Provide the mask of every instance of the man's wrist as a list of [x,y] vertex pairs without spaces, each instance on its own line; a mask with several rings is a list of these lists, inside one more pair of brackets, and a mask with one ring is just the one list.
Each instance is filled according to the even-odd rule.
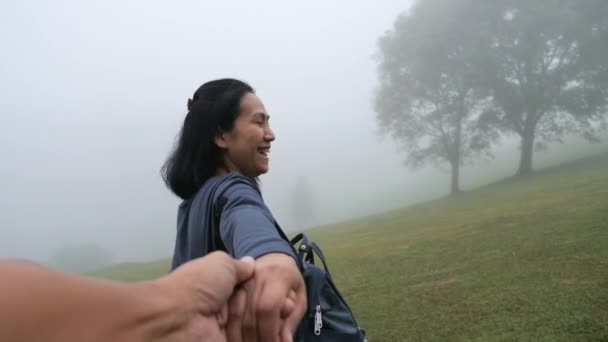
[[139,336],[143,337],[142,341],[147,341],[166,340],[168,336],[175,333],[187,323],[188,318],[184,308],[180,306],[179,294],[171,290],[165,278],[157,280],[147,281],[132,284],[132,290],[136,295],[138,300],[141,304],[142,309],[138,319],[134,323],[136,326],[134,331],[139,331]]

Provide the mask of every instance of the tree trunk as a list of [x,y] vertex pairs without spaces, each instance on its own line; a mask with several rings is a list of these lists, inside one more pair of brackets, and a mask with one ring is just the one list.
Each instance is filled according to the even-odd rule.
[[528,115],[525,122],[525,126],[523,131],[521,135],[521,152],[519,166],[517,173],[517,176],[523,176],[531,174],[533,171],[533,153],[535,138],[535,132],[537,120],[534,117],[534,115]]
[[451,163],[451,195],[455,195],[460,193],[461,192],[460,188],[459,183],[460,165],[458,164]]
[[463,115],[464,117],[462,107],[457,120],[454,141],[454,145],[451,150],[452,152],[450,157],[451,169],[451,195],[455,195],[461,192],[459,183],[460,169],[461,159],[462,121]]

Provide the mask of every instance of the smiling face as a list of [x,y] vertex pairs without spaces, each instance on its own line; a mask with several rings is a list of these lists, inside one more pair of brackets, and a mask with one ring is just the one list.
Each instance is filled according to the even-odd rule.
[[254,178],[267,172],[269,168],[269,159],[268,155],[270,151],[271,142],[275,140],[275,136],[269,125],[269,117],[263,104],[259,98],[253,93],[248,93],[241,98],[240,105],[240,112],[234,123],[233,129],[228,132],[220,132],[216,135],[215,144],[223,150],[224,162],[228,172],[235,171],[243,175]]

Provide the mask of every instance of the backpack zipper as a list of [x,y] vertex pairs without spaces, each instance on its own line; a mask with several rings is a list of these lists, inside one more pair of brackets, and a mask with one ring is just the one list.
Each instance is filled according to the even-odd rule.
[[320,334],[323,323],[322,322],[322,316],[320,304],[316,306],[315,320],[315,324],[314,329],[315,335],[319,336]]

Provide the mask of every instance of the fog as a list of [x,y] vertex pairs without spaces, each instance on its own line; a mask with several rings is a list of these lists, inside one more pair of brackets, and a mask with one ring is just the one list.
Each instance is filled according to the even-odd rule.
[[[271,171],[261,178],[265,200],[287,232],[295,229],[290,209],[291,191],[298,176],[307,175],[314,198],[315,214],[311,224],[318,225],[382,211],[447,194],[450,174],[429,167],[414,171],[403,166],[404,157],[392,140],[379,137],[371,100],[377,83],[375,55],[377,38],[390,27],[398,14],[410,7],[410,1],[383,1],[331,2],[324,1],[294,2],[109,1],[92,3],[77,1],[38,1],[4,2],[0,5],[0,33],[3,49],[0,59],[0,186],[0,256],[26,258],[43,262],[60,246],[95,243],[111,253],[113,261],[147,260],[171,255],[175,233],[176,211],[180,201],[163,185],[159,170],[168,155],[186,112],[186,101],[200,84],[218,77],[236,77],[252,84],[272,117],[271,124],[277,136],[271,151]],[[505,140],[497,149],[497,161],[463,169],[463,189],[513,174],[516,165],[506,162],[518,159],[517,140]],[[563,157],[563,150],[548,150],[552,153],[535,156],[538,165],[550,165]],[[577,152],[591,153],[601,148],[572,138]]]

